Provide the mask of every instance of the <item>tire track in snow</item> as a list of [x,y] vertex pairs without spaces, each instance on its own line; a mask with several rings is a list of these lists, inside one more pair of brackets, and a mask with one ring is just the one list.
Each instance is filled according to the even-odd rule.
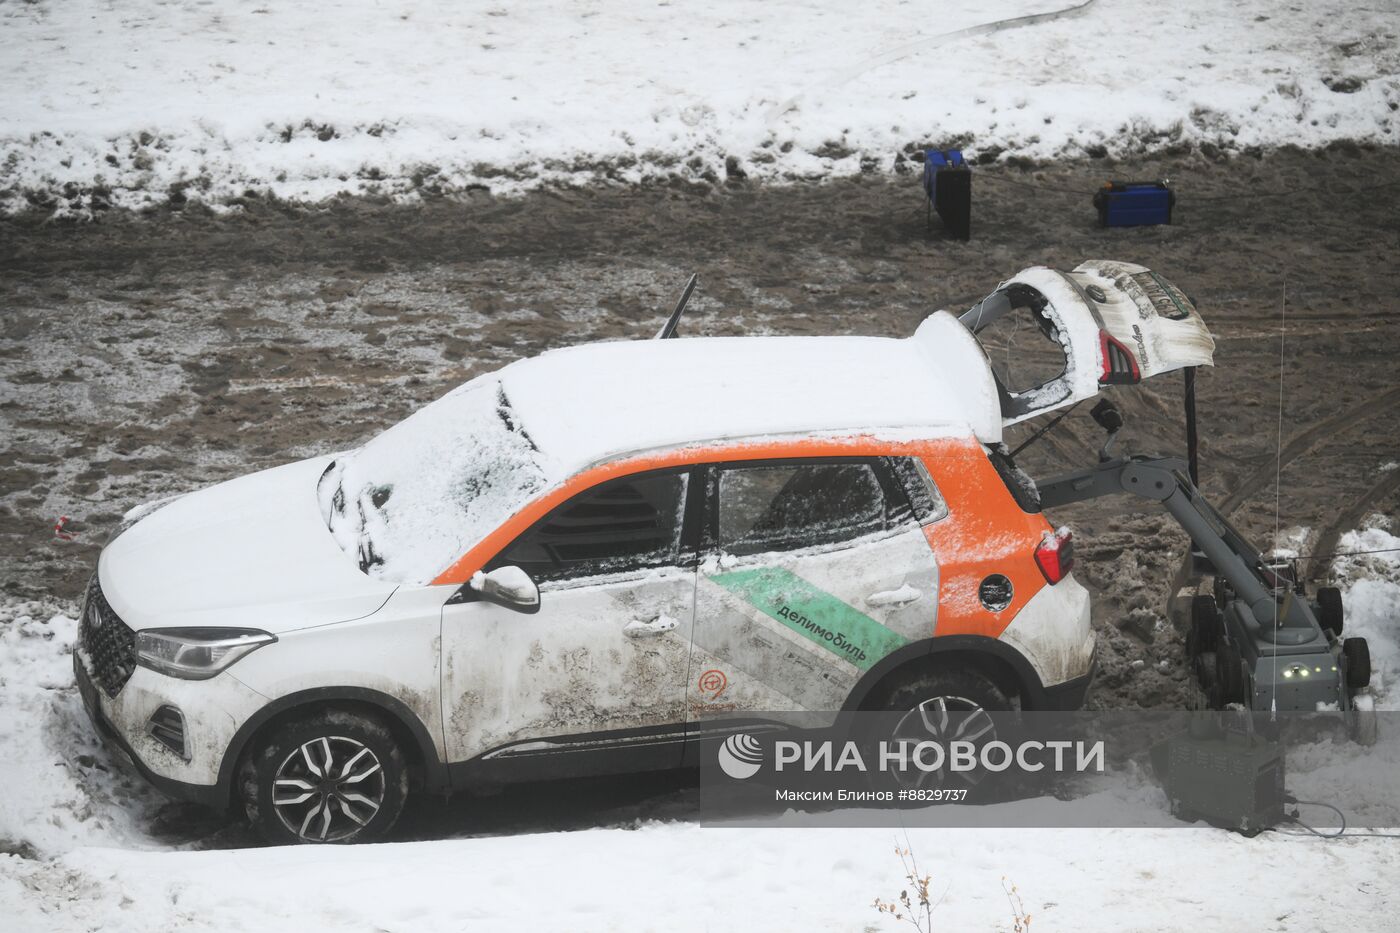
[[[866,59],[840,72],[818,85],[818,89],[829,90],[839,87],[876,68],[901,60],[917,53],[937,48],[963,38],[989,34],[1043,23],[1086,13],[1098,0],[1083,0],[1077,4],[1054,10],[988,22],[944,33],[898,46]],[[796,108],[800,99],[810,92],[809,88],[772,107],[764,117],[770,127],[786,113]]]
[[[1400,400],[1400,385],[1381,392],[1366,396],[1354,404],[1294,435],[1280,449],[1277,459],[1265,460],[1216,506],[1227,519],[1252,497],[1276,480],[1284,467],[1313,450],[1325,438],[1387,410],[1386,406]],[[1173,606],[1192,575],[1189,552],[1183,554],[1166,595],[1165,615],[1173,619]],[[1314,553],[1322,554],[1333,548],[1340,535],[1356,526],[1350,508],[1328,527],[1312,549]],[[1395,471],[1365,493],[1352,507],[1364,513],[1366,505],[1388,493],[1380,488],[1389,481],[1400,488],[1400,471]],[[1309,574],[1316,574],[1316,566],[1309,566]]]
[[1400,401],[1400,385],[1367,397],[1293,436],[1282,448],[1277,459],[1264,462],[1244,479],[1220,504],[1219,509],[1227,517],[1252,497],[1272,483],[1281,469],[1316,447],[1324,437],[1336,430],[1343,430],[1386,410],[1387,405]]

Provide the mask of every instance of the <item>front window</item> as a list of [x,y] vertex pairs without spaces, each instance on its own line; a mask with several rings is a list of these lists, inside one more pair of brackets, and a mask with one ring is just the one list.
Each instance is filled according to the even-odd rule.
[[398,582],[427,584],[548,486],[545,461],[511,407],[498,378],[484,375],[462,386],[369,441],[362,448],[336,458],[322,477],[317,491],[324,520],[339,544],[368,575]]
[[679,557],[679,545],[689,477],[686,473],[665,472],[635,476],[608,482],[580,494],[554,509],[495,558],[490,567],[513,565],[522,568],[536,580],[574,579],[589,576],[620,573],[677,564]]

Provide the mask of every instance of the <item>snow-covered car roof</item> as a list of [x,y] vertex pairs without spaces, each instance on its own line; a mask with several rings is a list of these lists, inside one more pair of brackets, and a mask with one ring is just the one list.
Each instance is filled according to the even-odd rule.
[[634,453],[777,436],[890,434],[907,439],[972,435],[989,444],[1001,440],[1002,422],[993,376],[974,337],[950,313],[936,312],[907,339],[860,337],[733,337],[588,344],[523,360],[465,383],[355,450],[336,457],[317,485],[322,515],[339,544],[371,575],[392,581],[426,583],[543,491],[598,463]]
[[513,364],[498,373],[510,404],[541,451],[560,469],[569,473],[627,453],[723,440],[779,435],[902,432],[924,432],[926,436],[973,435],[987,444],[1001,441],[1003,425],[995,386],[980,347],[955,317],[941,310],[928,318],[911,338],[755,336],[596,343],[552,351]]

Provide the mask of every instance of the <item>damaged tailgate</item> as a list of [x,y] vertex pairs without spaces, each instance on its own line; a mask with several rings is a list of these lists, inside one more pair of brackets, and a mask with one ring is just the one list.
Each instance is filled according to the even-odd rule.
[[1043,267],[1025,269],[958,318],[981,343],[997,382],[1004,424],[1014,424],[1097,395],[1104,385],[1133,384],[1158,374],[1213,363],[1214,340],[1187,295],[1147,267],[1123,262],[1091,259],[1067,273]]

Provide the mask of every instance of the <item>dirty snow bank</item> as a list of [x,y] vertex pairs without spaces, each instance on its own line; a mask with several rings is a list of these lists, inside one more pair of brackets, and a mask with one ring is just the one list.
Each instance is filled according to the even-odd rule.
[[1071,6],[1071,0],[1009,0],[967,7],[884,0],[855,4],[797,2],[636,5],[621,2],[498,4],[361,0],[325,11],[315,5],[194,0],[137,0],[115,5],[86,0],[1,3],[0,207],[79,212],[197,198],[223,204],[250,191],[312,202],[346,192],[407,198],[480,186],[506,193],[542,183],[635,182],[660,177],[718,180],[730,171],[770,180],[888,170],[910,144],[961,142],[980,157],[1013,153],[1035,158],[1129,153],[1184,144],[1232,149],[1353,139],[1393,143],[1400,86],[1394,0],[1319,0],[1289,7],[1267,2],[1100,0],[1082,15],[988,35],[939,39],[955,29]]
[[0,788],[0,853],[53,854],[81,845],[141,845],[150,842],[140,827],[161,800],[140,781],[117,770],[92,729],[74,685],[71,652],[77,633],[77,622],[67,614],[51,615],[52,607],[30,602],[0,603]]
[[[292,848],[172,854],[83,849],[47,865],[15,859],[0,864],[0,902],[12,930],[61,932],[100,929],[110,933],[173,929],[201,931],[521,930],[895,930],[904,924],[875,914],[873,899],[891,900],[905,886],[889,829],[731,830],[652,822],[632,831],[614,829],[360,847]],[[1244,915],[1287,919],[1288,929],[1388,930],[1400,897],[1392,880],[1400,866],[1400,849],[1382,839],[1332,843],[1272,834],[1249,840],[1223,831],[910,831],[908,839],[941,902],[934,915],[936,929],[978,931],[1012,929],[1002,878],[1015,882],[1037,929],[1086,931],[1149,930],[1237,931]]]
[[1371,692],[1379,709],[1400,709],[1400,538],[1389,532],[1390,521],[1375,515],[1365,528],[1344,534],[1338,541],[1337,552],[1353,556],[1338,557],[1333,567],[1335,582],[1343,589],[1344,635],[1365,637],[1368,641],[1372,664]]

